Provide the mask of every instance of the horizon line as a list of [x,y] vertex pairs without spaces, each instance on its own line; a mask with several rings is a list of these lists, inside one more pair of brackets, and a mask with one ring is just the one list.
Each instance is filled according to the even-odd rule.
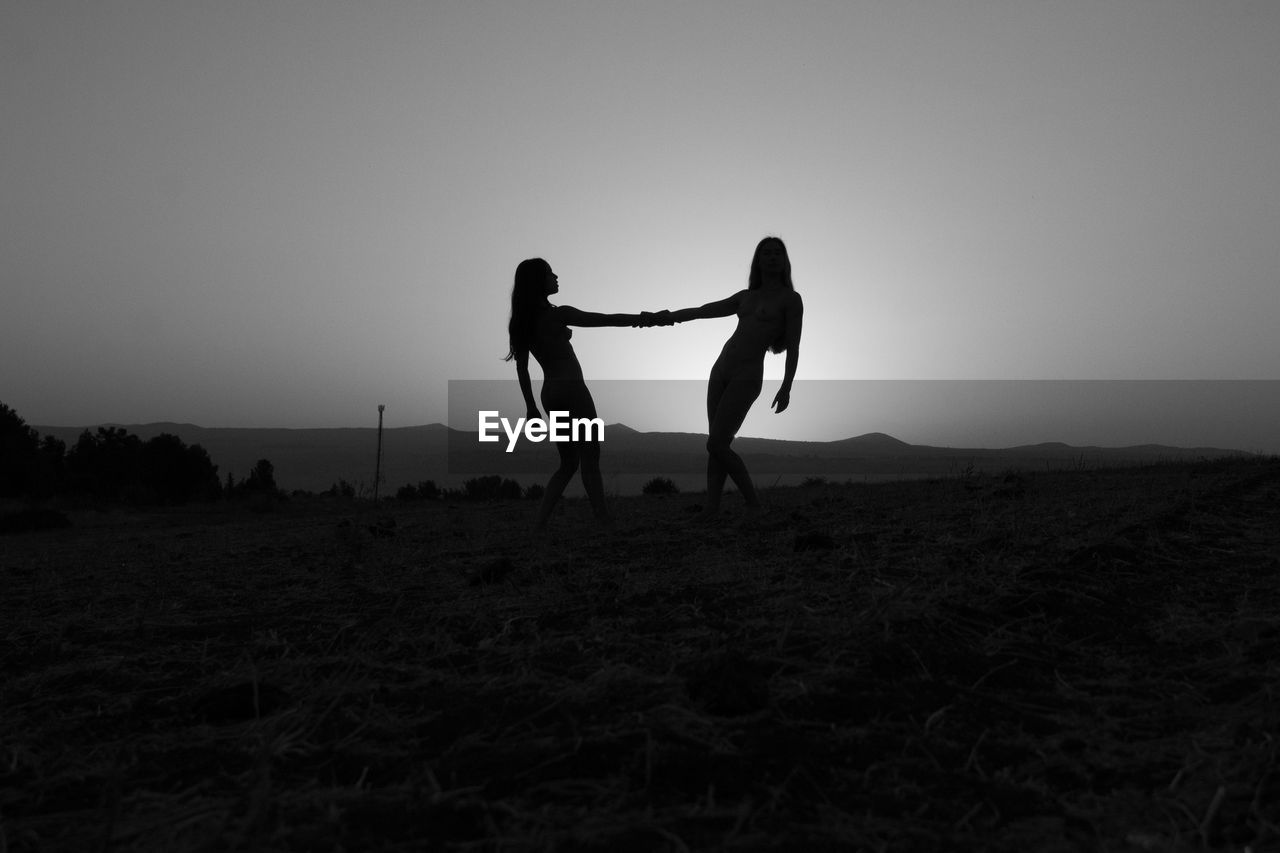
[[[886,439],[906,447],[964,451],[969,450],[1005,450],[1054,446],[1072,449],[1103,449],[1118,450],[1148,448],[1164,448],[1183,451],[1210,450],[1253,456],[1275,456],[1275,453],[1209,445],[1173,445],[1154,441],[1126,444],[1105,445],[1101,444],[1073,444],[1059,440],[1035,441],[998,447],[992,446],[967,446],[936,444],[914,444],[880,430],[836,439],[799,439],[744,435],[737,435],[735,439],[797,444],[828,445],[873,438]],[[84,425],[27,424],[31,429],[86,430],[98,428],[154,428],[167,426],[205,430],[248,431],[285,431],[298,432],[311,431],[378,430],[379,426],[301,427],[255,426],[251,427],[205,426],[189,422],[165,421],[152,421],[135,423],[107,422]],[[605,425],[605,429],[620,427],[640,435],[675,435],[688,436],[705,435],[703,431],[661,430],[639,430],[620,421]],[[380,428],[385,432],[436,427],[464,435],[473,435],[479,432],[451,427],[441,422]]]

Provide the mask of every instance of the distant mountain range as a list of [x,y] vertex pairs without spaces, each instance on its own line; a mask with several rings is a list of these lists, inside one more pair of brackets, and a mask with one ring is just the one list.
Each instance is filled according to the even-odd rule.
[[[1217,448],[1146,445],[1123,447],[1078,447],[1054,442],[998,449],[938,447],[908,444],[881,432],[827,442],[794,441],[743,437],[733,443],[759,481],[785,475],[850,479],[891,479],[956,475],[965,471],[1039,470],[1084,467],[1108,467],[1253,454]],[[244,478],[260,458],[272,461],[278,486],[287,490],[322,491],[341,480],[371,489],[377,453],[377,428],[286,429],[282,428],[205,428],[189,424],[155,423],[139,425],[100,425],[122,427],[144,441],[162,433],[174,434],[187,444],[203,446],[219,469],[219,477]],[[556,466],[557,455],[553,445],[521,440],[512,453],[506,453],[507,440],[481,445],[476,434],[435,424],[383,429],[381,493],[390,495],[400,486],[433,479],[437,484],[457,484],[478,475],[497,474],[527,484],[544,480]],[[706,468],[705,434],[640,432],[622,424],[606,425],[601,467],[607,478],[635,485],[619,491],[638,491],[638,484],[659,475],[695,482]],[[82,431],[98,428],[35,426],[35,430],[73,445]]]

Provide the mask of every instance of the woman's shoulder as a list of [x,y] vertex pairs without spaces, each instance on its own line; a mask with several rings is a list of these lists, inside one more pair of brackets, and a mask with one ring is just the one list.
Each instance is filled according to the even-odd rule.
[[788,289],[783,297],[783,304],[785,308],[803,310],[803,301],[798,291],[792,289]]

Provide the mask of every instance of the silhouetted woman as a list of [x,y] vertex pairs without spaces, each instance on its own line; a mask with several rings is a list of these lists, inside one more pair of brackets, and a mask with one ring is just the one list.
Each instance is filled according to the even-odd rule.
[[790,260],[783,240],[767,236],[757,245],[750,269],[748,287],[723,300],[668,313],[667,318],[674,322],[736,315],[739,322],[711,369],[707,390],[708,437],[707,500],[700,519],[710,519],[718,513],[726,476],[736,484],[747,505],[752,511],[759,506],[758,497],[744,462],[730,445],[762,388],[765,352],[786,353],[783,381],[771,405],[779,414],[787,408],[798,360],[804,305],[792,282]]
[[[531,353],[542,368],[544,379],[540,400],[547,411],[568,412],[571,419],[598,417],[594,402],[585,382],[582,369],[570,342],[570,327],[645,326],[671,322],[658,320],[653,314],[604,314],[581,311],[570,306],[556,306],[549,303],[548,297],[559,291],[558,277],[544,259],[534,258],[521,262],[516,269],[512,293],[509,332],[510,348],[506,360],[515,360],[517,375],[529,418],[540,418],[528,370],[528,358]],[[537,514],[536,528],[543,529],[569,480],[580,467],[582,480],[596,518],[606,524],[610,519],[604,500],[598,441],[555,442],[561,462],[549,480]]]

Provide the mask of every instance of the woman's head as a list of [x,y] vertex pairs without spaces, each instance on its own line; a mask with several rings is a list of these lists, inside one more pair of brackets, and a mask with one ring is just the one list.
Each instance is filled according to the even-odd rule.
[[794,289],[791,274],[791,266],[786,247],[782,240],[775,236],[767,236],[758,243],[751,264],[748,289],[753,290],[762,286],[766,277],[778,277],[787,288]]
[[518,355],[527,354],[532,340],[535,320],[538,313],[549,306],[548,295],[558,290],[556,277],[549,264],[541,258],[532,258],[523,261],[517,266],[511,297],[511,313],[508,326],[510,350],[505,360],[510,360]]
[[512,294],[513,306],[517,304],[534,304],[540,301],[544,301],[551,291],[549,287],[549,281],[554,281],[556,277],[548,262],[541,258],[531,258],[521,262],[516,269]]

